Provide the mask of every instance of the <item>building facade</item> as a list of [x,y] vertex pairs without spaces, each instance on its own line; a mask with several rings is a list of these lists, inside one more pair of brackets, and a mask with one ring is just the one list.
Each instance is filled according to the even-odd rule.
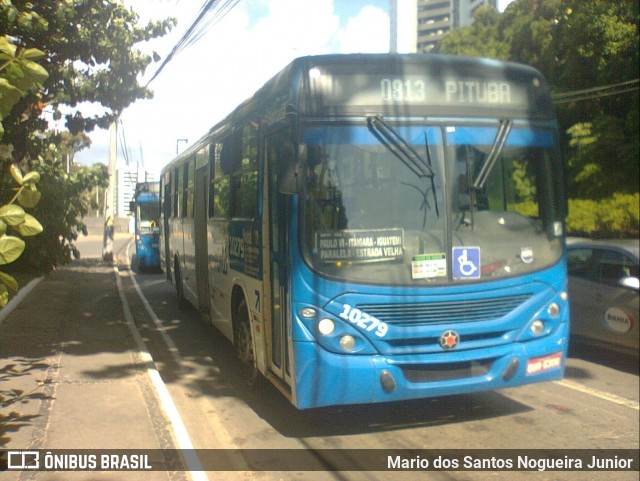
[[479,7],[487,5],[496,7],[498,0],[417,0],[417,52],[432,52],[438,41],[442,39],[448,32],[454,28],[468,26],[473,22],[473,16],[475,12]]
[[132,169],[125,167],[116,170],[117,183],[116,184],[116,196],[115,211],[117,217],[126,217],[131,215],[130,208],[130,203],[134,196],[137,182],[152,182],[157,180],[157,176],[147,171],[138,170],[138,168]]

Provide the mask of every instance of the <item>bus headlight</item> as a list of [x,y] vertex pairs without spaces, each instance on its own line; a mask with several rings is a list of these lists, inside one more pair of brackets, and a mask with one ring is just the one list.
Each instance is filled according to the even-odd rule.
[[552,300],[538,311],[532,319],[517,337],[517,341],[525,341],[540,338],[552,334],[562,323],[567,321],[567,313],[566,292],[559,293],[558,298]]
[[557,318],[560,314],[560,307],[556,302],[552,302],[548,307],[547,310],[547,314],[551,317],[553,318]]
[[334,332],[335,328],[335,324],[331,319],[323,318],[318,324],[318,331],[322,334],[326,336],[329,335]]
[[531,324],[530,329],[533,334],[537,336],[543,333],[545,328],[544,322],[540,320],[536,320]]
[[309,319],[314,319],[317,314],[316,310],[312,308],[308,307],[305,307],[300,310],[300,314],[302,318]]
[[354,337],[350,335],[345,335],[340,338],[339,344],[342,349],[347,352],[352,352],[355,347],[356,342]]
[[[313,338],[317,344],[327,351],[337,354],[347,355],[378,354],[375,346],[364,332],[360,332],[351,322],[347,322],[334,315],[314,306],[304,305],[296,308],[298,325],[303,326]],[[300,335],[306,341],[311,340],[310,336]],[[294,326],[294,336],[297,336]]]

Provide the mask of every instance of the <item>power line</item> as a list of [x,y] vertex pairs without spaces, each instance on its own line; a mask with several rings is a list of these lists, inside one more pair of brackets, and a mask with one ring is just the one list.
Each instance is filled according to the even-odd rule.
[[636,79],[614,84],[586,89],[554,94],[552,94],[552,99],[555,104],[559,104],[584,100],[590,99],[594,99],[613,95],[617,95],[637,90],[640,88],[640,79]]
[[124,129],[124,125],[120,119],[118,119],[121,128],[118,129],[118,133],[121,138],[120,146],[122,154],[125,160],[126,165],[129,166],[130,164],[130,160],[129,149],[127,145],[126,140]]
[[205,0],[196,18],[178,41],[157,70],[145,86],[147,86],[159,75],[167,64],[178,54],[201,39],[211,27],[220,21],[238,4],[240,0]]
[[238,4],[240,0],[223,0],[214,12],[213,10],[209,19],[203,20],[205,23],[201,26],[197,32],[195,32],[185,45],[183,49],[184,49],[194,44],[201,39],[201,37],[205,35],[209,29],[220,21]]

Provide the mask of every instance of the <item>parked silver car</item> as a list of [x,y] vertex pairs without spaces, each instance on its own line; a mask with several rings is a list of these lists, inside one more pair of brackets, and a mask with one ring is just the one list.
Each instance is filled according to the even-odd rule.
[[639,352],[639,249],[639,240],[588,241],[580,240],[568,240],[568,251],[569,294],[571,314],[571,332],[573,336],[596,342],[602,346],[638,356]]

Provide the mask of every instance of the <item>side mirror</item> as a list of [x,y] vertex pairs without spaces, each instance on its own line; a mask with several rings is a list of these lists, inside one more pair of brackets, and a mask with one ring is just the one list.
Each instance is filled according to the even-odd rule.
[[619,285],[626,288],[637,291],[640,290],[640,281],[638,277],[630,276],[626,277],[624,277],[619,281]]

